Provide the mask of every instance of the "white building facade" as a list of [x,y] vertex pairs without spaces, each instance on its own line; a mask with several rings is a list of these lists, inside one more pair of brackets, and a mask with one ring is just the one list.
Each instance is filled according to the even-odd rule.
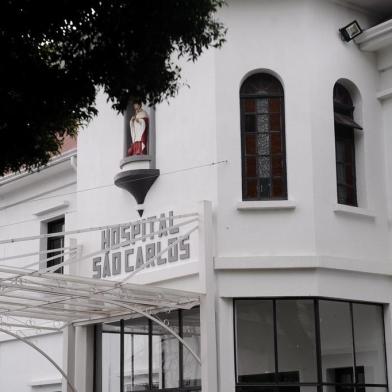
[[[92,314],[72,316],[73,321],[61,334],[54,323],[68,319],[57,311],[30,339],[46,351],[64,368],[79,392],[149,391],[202,392],[331,392],[386,392],[392,373],[392,235],[391,230],[392,208],[392,126],[392,3],[388,0],[278,0],[232,0],[217,15],[227,27],[227,41],[220,50],[207,50],[196,63],[183,63],[183,79],[186,84],[175,98],[147,110],[149,121],[147,154],[128,157],[131,109],[121,117],[111,109],[102,93],[98,97],[99,115],[79,135],[76,145],[38,172],[12,175],[0,179],[0,240],[37,236],[33,241],[0,243],[0,265],[22,266],[38,260],[40,268],[50,267],[48,255],[57,263],[67,259],[67,253],[56,258],[53,249],[77,252],[76,262],[64,265],[63,274],[119,282],[136,272],[127,282],[149,287],[192,293],[200,300],[193,307],[163,308],[150,313],[182,338],[200,359],[201,364],[175,336],[147,317],[125,311],[105,317]],[[18,341],[4,337],[0,345],[0,390],[24,392],[70,390],[54,367]],[[338,30],[356,20],[365,32],[350,42],[343,42]],[[27,316],[21,311],[0,311],[1,318]],[[16,354],[24,359],[23,371],[11,360]],[[66,232],[58,237],[45,234]],[[0,304],[7,301],[0,293]],[[25,258],[10,258],[25,253]]]

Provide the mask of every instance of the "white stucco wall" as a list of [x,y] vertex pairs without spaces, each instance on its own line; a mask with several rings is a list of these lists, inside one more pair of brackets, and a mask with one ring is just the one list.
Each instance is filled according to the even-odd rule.
[[[61,376],[57,370],[45,358],[23,342],[12,340],[0,343],[0,390],[4,391],[31,392],[37,391],[42,392],[57,392],[61,390]],[[30,338],[32,343],[36,345],[55,360],[61,366],[62,364],[62,355],[61,351],[62,343],[62,334],[49,334],[51,335],[38,336]]]

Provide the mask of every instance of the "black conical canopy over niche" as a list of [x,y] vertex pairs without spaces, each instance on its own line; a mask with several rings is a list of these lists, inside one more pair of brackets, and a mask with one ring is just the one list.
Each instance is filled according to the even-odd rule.
[[[128,170],[117,174],[114,180],[115,185],[121,188],[126,190],[133,195],[138,204],[143,204],[146,196],[151,187],[156,180],[160,176],[160,171],[157,169],[140,169],[136,170]],[[141,217],[140,210],[137,211]]]

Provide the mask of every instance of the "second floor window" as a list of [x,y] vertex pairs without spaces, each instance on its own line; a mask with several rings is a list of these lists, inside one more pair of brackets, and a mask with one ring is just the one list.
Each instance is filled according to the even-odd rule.
[[[47,264],[47,268],[57,265],[63,262],[64,258],[60,255],[65,251],[59,249],[64,248],[64,235],[60,234],[60,235],[47,238],[47,250],[49,251],[47,254],[48,259]],[[61,218],[54,221],[48,222],[47,226],[47,230],[48,234],[58,233],[64,233],[64,218]],[[63,273],[63,266],[53,271],[54,272],[59,273]]]
[[286,159],[285,150],[284,98],[283,87],[278,79],[268,73],[257,73],[247,78],[242,85],[240,91],[242,162],[242,200],[278,200],[287,199]]
[[362,129],[354,120],[353,116],[354,110],[353,102],[350,94],[346,88],[340,83],[336,83],[334,87],[333,99],[334,105],[335,137],[336,165],[337,191],[337,200],[339,204],[358,206],[357,196],[356,177],[355,139],[354,129]]

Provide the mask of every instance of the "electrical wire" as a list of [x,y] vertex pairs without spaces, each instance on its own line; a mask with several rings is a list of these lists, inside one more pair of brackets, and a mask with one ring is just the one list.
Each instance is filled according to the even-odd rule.
[[[45,197],[32,199],[21,203],[18,205],[30,202],[37,201],[45,200],[58,197],[81,193],[89,191],[111,187],[116,186],[113,184],[106,184],[108,185],[103,185],[95,187],[87,188],[71,192],[53,195]],[[227,160],[223,160],[221,161],[213,162],[206,164],[185,168],[172,171],[166,172],[159,174],[162,176],[170,175],[179,173],[193,170],[208,167],[213,167],[222,164],[226,164],[230,162]],[[0,229],[6,227],[29,222],[40,221],[36,219],[29,219],[31,220],[26,220],[10,223],[11,224],[0,225]],[[150,178],[150,176],[143,177],[133,180],[134,181],[144,180],[145,179]],[[11,205],[10,207],[6,207],[0,208],[0,212],[12,207]],[[66,214],[72,213],[76,211],[68,211],[64,213]]]
[[[45,197],[32,199],[31,201],[40,201],[62,196],[67,196],[73,194],[81,193],[93,190],[111,187],[116,186],[113,184],[106,184],[108,185],[103,185],[95,187],[87,188],[71,192],[66,193],[47,196]],[[224,163],[228,163],[228,160],[221,160],[223,161],[213,162],[206,164],[185,168],[172,171],[166,172],[161,173],[160,176],[165,176],[193,170],[207,167],[211,167],[219,165]],[[128,181],[131,182],[135,182],[151,178],[156,176],[145,176]]]

